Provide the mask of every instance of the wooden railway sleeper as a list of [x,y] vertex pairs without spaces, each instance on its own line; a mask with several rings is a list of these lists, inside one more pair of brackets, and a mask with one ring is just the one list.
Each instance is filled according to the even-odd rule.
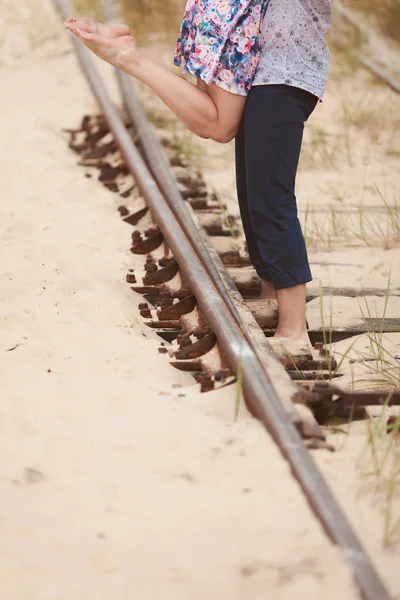
[[310,393],[306,396],[308,406],[313,412],[318,422],[323,424],[335,418],[346,419],[351,415],[353,419],[364,419],[366,415],[366,407],[371,406],[400,406],[400,391],[352,391],[344,390],[331,382],[321,381],[303,381],[298,383]]

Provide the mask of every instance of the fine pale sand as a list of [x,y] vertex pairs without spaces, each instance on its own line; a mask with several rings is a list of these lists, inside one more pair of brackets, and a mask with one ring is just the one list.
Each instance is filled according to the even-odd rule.
[[[20,2],[18,15],[6,10],[10,3],[1,0],[4,51],[0,71],[3,92],[0,99],[1,156],[0,259],[1,270],[0,385],[2,400],[0,410],[0,578],[3,597],[8,600],[145,599],[185,600],[260,599],[292,600],[305,596],[311,600],[357,599],[348,570],[316,522],[268,434],[242,409],[239,421],[234,424],[235,387],[201,396],[189,376],[173,369],[157,350],[160,340],[142,325],[137,306],[141,300],[123,280],[127,270],[136,264],[129,250],[130,229],[116,215],[116,198],[93,179],[85,179],[61,132],[62,127],[74,127],[85,113],[96,110],[67,42],[47,0]],[[364,501],[361,516],[355,512],[352,493],[347,504],[393,593],[399,590],[395,562],[382,551],[378,537],[379,510]],[[339,495],[344,498],[354,486],[354,472],[345,460],[319,455],[317,460],[329,466]],[[346,478],[337,478],[337,467],[344,469]]]

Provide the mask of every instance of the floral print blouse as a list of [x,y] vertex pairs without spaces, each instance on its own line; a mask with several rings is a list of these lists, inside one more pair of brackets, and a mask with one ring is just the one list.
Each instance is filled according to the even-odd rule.
[[188,0],[186,7],[174,57],[174,65],[181,67],[182,71],[200,79],[207,84],[215,84],[232,93],[245,96],[249,93],[254,79],[260,56],[260,32],[262,20],[267,8],[269,0]]

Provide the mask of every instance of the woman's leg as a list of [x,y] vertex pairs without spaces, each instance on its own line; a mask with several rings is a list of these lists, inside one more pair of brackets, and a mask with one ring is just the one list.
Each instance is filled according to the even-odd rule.
[[[257,271],[261,270],[264,263],[258,248],[257,242],[254,236],[249,207],[248,203],[247,184],[246,154],[245,143],[245,128],[243,119],[235,140],[236,178],[237,193],[242,223],[246,238],[247,248],[251,262]],[[277,299],[276,291],[271,280],[267,278],[266,272],[264,271],[262,282],[261,299]]]
[[247,206],[252,229],[246,233],[257,246],[259,259],[255,265],[259,276],[267,281],[271,280],[277,292],[279,311],[279,323],[276,336],[299,338],[307,338],[305,305],[306,301],[305,284],[312,279],[308,261],[306,246],[298,218],[295,191],[295,182],[305,122],[316,106],[317,98],[307,92],[286,85],[254,86],[246,106],[243,124],[245,149]]
[[119,36],[111,35],[110,30],[106,25],[93,23],[86,20],[75,19],[66,21],[65,26],[92,51],[99,57],[136,78],[152,89],[173,112],[186,127],[197,135],[204,138],[210,138],[218,142],[225,143],[231,140],[236,136],[242,116],[246,101],[246,97],[230,93],[215,85],[207,86],[207,92],[201,86],[197,87],[183,78],[175,74],[142,53],[137,46],[136,41],[131,35],[124,34]]

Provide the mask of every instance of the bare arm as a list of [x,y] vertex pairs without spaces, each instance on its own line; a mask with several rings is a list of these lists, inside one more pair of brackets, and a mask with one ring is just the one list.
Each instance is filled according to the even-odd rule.
[[[124,71],[136,78],[153,90],[160,98],[178,117],[186,127],[201,137],[217,139],[219,130],[229,133],[227,137],[234,137],[241,119],[245,103],[245,98],[230,93],[214,85],[196,86],[180,76],[173,73],[150,58],[142,56],[134,62],[128,61],[122,67]],[[220,139],[216,141],[227,141]]]
[[236,135],[244,109],[246,98],[226,91],[213,84],[208,86],[202,85],[197,87],[183,78],[175,74],[141,52],[137,46],[136,40],[130,35],[112,36],[104,25],[80,20],[73,20],[73,22],[67,21],[66,27],[99,57],[136,78],[152,89],[160,98],[175,114],[186,127],[200,137],[209,138],[222,143],[229,141]]

